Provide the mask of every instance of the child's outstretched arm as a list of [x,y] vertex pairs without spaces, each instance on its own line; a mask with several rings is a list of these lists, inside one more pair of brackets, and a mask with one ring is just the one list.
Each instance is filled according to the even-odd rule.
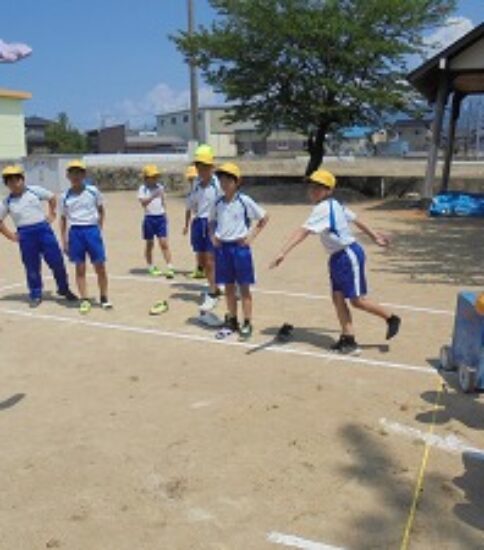
[[15,233],[8,228],[3,221],[0,221],[0,234],[4,235],[7,239],[13,242],[18,242],[18,237],[17,233]]
[[390,243],[389,238],[381,234],[375,232],[364,223],[357,218],[353,223],[363,232],[367,235],[379,246],[383,247],[387,247]]
[[270,270],[280,265],[284,260],[288,253],[305,239],[311,232],[304,227],[300,227],[294,231],[294,232],[283,247],[281,251],[277,257],[270,263]]

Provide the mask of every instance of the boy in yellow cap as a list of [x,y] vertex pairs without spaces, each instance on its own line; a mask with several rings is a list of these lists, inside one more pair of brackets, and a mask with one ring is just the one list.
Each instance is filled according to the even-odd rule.
[[[250,286],[255,283],[255,279],[251,248],[251,244],[268,222],[268,214],[248,196],[239,192],[241,181],[241,175],[239,167],[232,163],[225,163],[216,170],[224,195],[215,202],[210,214],[210,230],[215,252],[215,279],[217,284],[225,285],[226,300],[228,313],[223,326],[215,336],[219,339],[223,339],[238,331],[240,340],[246,340],[252,336],[252,297]],[[237,305],[236,284],[240,289],[243,318],[243,325],[239,326],[237,315]],[[257,221],[255,227],[251,230],[251,221]]]
[[[189,191],[186,197],[185,224],[183,231],[183,235],[186,235],[188,232],[188,228],[190,224],[191,214],[192,214],[189,206],[190,204],[190,196],[194,189],[195,184],[198,174],[197,170],[194,164],[192,164],[186,169],[185,176],[186,179],[189,184]],[[196,261],[196,267],[188,276],[193,279],[204,279],[205,275],[203,269],[200,258],[200,253],[195,253]]]
[[311,234],[319,234],[324,247],[330,255],[329,266],[333,301],[341,328],[341,336],[331,349],[344,354],[358,354],[360,350],[355,339],[351,313],[346,300],[354,307],[384,319],[387,327],[386,336],[387,340],[393,338],[399,331],[401,319],[387,311],[381,306],[367,299],[367,286],[365,272],[365,254],[363,249],[353,236],[349,225],[351,221],[378,245],[384,247],[388,246],[389,242],[387,238],[373,231],[366,225],[357,219],[355,214],[332,197],[336,182],[334,174],[321,169],[314,172],[309,178],[309,197],[314,206],[312,213],[303,226],[297,229],[283,247],[280,253],[271,264],[271,268],[280,265],[291,250]]
[[76,280],[81,298],[79,310],[80,314],[88,314],[91,310],[92,306],[87,294],[86,263],[86,255],[90,258],[96,273],[100,295],[100,304],[103,310],[112,309],[112,305],[108,298],[108,278],[106,268],[106,254],[102,234],[105,212],[102,195],[96,187],[86,182],[86,166],[82,161],[74,160],[67,165],[67,177],[70,181],[71,187],[61,195],[60,208],[61,218],[60,223],[61,237],[64,249],[68,255],[71,262],[75,264]]
[[[0,203],[0,233],[10,240],[19,243],[22,260],[25,268],[30,299],[30,307],[36,307],[41,304],[43,284],[41,274],[41,259],[43,258],[51,269],[57,284],[57,293],[70,301],[74,301],[78,299],[69,289],[68,280],[62,253],[54,233],[50,225],[56,218],[56,199],[53,193],[41,187],[26,185],[24,171],[21,166],[10,165],[3,170],[2,175],[4,183],[11,193]],[[3,221],[9,213],[17,228],[17,233],[12,232]],[[47,201],[49,212],[47,217],[44,211],[42,201]]]
[[[168,240],[168,222],[166,212],[166,203],[164,190],[164,186],[160,181],[161,172],[156,165],[149,164],[144,167],[142,172],[144,183],[138,188],[138,199],[145,212],[142,228],[143,239],[146,241],[145,250],[145,256],[148,267],[148,272],[155,277],[164,274],[166,278],[172,279],[175,274],[172,264],[172,256]],[[158,241],[159,245],[168,268],[163,272],[153,264],[153,256],[154,240],[155,236]]]
[[187,200],[187,213],[183,232],[187,234],[192,212],[193,216],[190,235],[192,247],[198,258],[207,278],[209,287],[201,307],[201,311],[210,311],[216,306],[220,293],[215,283],[213,251],[213,247],[210,237],[208,219],[211,210],[216,201],[221,195],[220,185],[217,176],[213,173],[214,165],[214,155],[210,146],[203,144],[196,149],[194,162],[197,172],[197,177],[194,183],[194,188]]

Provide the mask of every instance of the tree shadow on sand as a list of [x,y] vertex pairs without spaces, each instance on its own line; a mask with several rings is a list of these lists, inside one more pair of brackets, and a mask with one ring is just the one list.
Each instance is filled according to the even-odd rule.
[[[347,480],[345,484],[358,485],[362,491],[371,493],[372,501],[377,503],[373,512],[355,506],[353,515],[345,527],[348,536],[347,545],[354,550],[369,550],[399,548],[412,502],[421,452],[419,447],[411,464],[404,462],[396,446],[394,454],[388,450],[388,445],[382,445],[382,438],[387,435],[369,427],[353,424],[347,424],[340,430],[340,436],[352,460],[352,464],[338,467],[338,475]],[[449,492],[456,501],[460,497],[447,479],[437,474],[429,473],[425,481],[415,524],[411,534],[411,544],[416,548],[426,548],[422,537],[429,543],[434,540],[437,532],[440,541],[453,548],[481,548],[482,534],[472,532],[458,520],[463,520],[455,509],[455,516],[449,515]],[[473,500],[466,503],[472,505],[471,513],[466,509],[466,514],[475,514],[481,497],[478,497],[479,501]],[[427,525],[431,525],[433,535],[427,536]]]
[[483,252],[484,232],[484,219],[441,219],[413,216],[403,220],[404,228],[396,232],[392,237],[392,245],[382,253],[385,258],[385,266],[378,270],[385,272],[397,273],[408,277],[411,282],[418,284],[447,284],[467,286],[475,286],[484,285],[484,256]]

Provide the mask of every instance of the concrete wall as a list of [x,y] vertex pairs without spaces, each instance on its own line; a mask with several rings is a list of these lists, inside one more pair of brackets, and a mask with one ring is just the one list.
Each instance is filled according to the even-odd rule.
[[0,159],[7,159],[14,160],[26,156],[25,132],[22,100],[14,98],[10,98],[0,97]]

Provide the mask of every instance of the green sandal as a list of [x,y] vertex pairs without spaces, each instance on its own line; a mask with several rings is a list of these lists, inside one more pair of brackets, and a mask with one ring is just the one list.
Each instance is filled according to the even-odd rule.
[[164,313],[168,311],[169,307],[167,302],[166,300],[162,300],[157,302],[151,307],[150,312],[149,310],[150,315],[159,315]]

